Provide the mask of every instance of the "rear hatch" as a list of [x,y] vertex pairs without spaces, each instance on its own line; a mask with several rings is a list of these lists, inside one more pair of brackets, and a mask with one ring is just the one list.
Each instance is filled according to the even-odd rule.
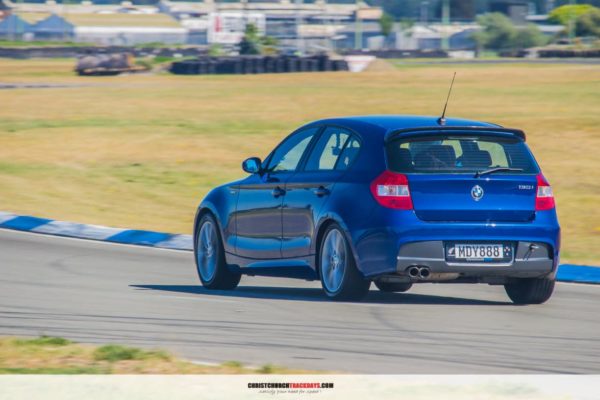
[[388,168],[394,172],[405,174],[408,178],[409,187],[415,213],[421,220],[436,222],[446,221],[469,222],[524,222],[533,220],[535,216],[536,180],[539,169],[523,139],[514,135],[454,131],[445,135],[440,132],[398,137],[388,142],[386,148]]
[[523,222],[532,220],[535,215],[535,193],[536,175],[518,176],[514,175],[506,176],[494,175],[475,179],[473,174],[467,175],[453,175],[409,174],[409,186],[415,212],[420,219],[427,221],[506,221]]

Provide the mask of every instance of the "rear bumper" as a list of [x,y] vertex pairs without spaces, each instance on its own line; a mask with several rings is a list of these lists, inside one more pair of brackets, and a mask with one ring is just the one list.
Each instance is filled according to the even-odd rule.
[[[382,275],[404,273],[407,267],[414,265],[429,267],[432,272],[455,272],[471,276],[493,276],[530,277],[555,274],[558,265],[560,245],[560,229],[555,210],[537,212],[534,221],[524,223],[512,222],[495,223],[491,222],[428,222],[418,219],[413,211],[393,210],[375,206],[369,215],[368,222],[361,226],[349,226],[352,237],[358,267],[366,278],[375,278]],[[515,253],[511,263],[503,265],[462,265],[450,264],[446,262],[444,243],[449,241],[462,242],[510,242],[515,244]],[[530,243],[538,244],[543,253],[524,255]]]
[[426,267],[431,271],[433,281],[437,274],[458,273],[462,277],[491,277],[495,276],[520,278],[550,276],[555,270],[554,260],[551,247],[546,243],[526,241],[521,241],[514,243],[515,248],[514,257],[510,262],[498,263],[465,263],[447,262],[445,255],[444,241],[424,241],[406,244],[400,248],[397,259],[395,272],[400,275],[406,275],[409,268],[413,266]]

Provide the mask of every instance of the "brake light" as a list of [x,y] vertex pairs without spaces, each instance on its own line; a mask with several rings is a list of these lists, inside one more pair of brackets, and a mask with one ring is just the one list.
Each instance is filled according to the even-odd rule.
[[555,208],[555,202],[551,186],[543,175],[539,174],[537,177],[537,188],[535,206],[535,211],[540,211],[549,210]]
[[386,170],[373,181],[370,186],[372,194],[379,204],[389,208],[405,210],[413,210],[413,205],[408,184],[408,179],[406,175],[392,172]]

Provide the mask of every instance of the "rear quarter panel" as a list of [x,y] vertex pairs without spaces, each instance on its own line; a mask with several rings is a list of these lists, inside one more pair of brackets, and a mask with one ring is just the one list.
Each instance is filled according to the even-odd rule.
[[[385,234],[381,229],[374,229],[372,215],[377,204],[370,191],[370,183],[381,173],[385,170],[385,159],[383,135],[379,132],[371,132],[362,130],[358,134],[361,144],[361,150],[357,158],[349,169],[337,182],[330,198],[320,211],[315,232],[320,232],[323,225],[330,221],[335,221],[342,227],[351,242],[351,246],[358,268],[366,275],[368,271],[376,265],[389,264],[390,251],[384,251],[382,244],[386,241]],[[318,241],[313,240],[312,254],[318,254]]]

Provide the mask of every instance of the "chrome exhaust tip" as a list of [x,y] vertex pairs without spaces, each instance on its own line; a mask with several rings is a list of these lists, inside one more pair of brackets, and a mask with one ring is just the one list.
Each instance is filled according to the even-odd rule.
[[422,279],[427,279],[429,278],[431,274],[429,268],[423,267],[424,268],[419,268],[419,277]]
[[418,278],[420,275],[420,271],[419,267],[413,266],[408,268],[408,273],[410,277],[414,278]]

